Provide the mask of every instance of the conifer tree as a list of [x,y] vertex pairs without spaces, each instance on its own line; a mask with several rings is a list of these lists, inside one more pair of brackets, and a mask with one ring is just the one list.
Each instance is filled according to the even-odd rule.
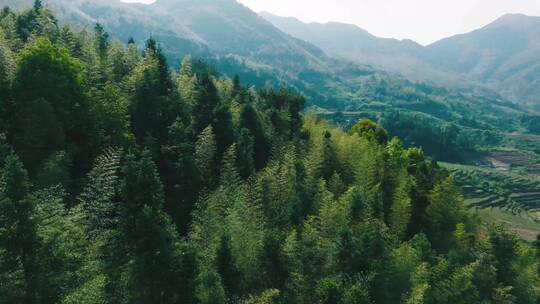
[[41,0],[35,0],[33,8],[17,16],[17,28],[18,34],[24,42],[30,41],[32,36],[44,36],[51,40],[56,41],[59,33],[58,22],[55,16],[48,9],[44,8]]
[[249,104],[245,104],[241,110],[239,126],[241,129],[245,129],[249,131],[253,137],[254,141],[254,147],[255,157],[254,161],[255,167],[258,170],[262,169],[266,164],[269,158],[270,154],[270,146],[269,142],[265,133],[259,116],[255,109]]
[[16,155],[9,155],[4,163],[0,188],[0,253],[0,275],[2,283],[0,289],[0,298],[5,299],[6,303],[34,303],[38,302],[39,277],[38,254],[39,242],[37,236],[37,228],[34,219],[35,205],[29,196],[30,184],[27,172]]
[[130,104],[131,125],[136,139],[139,144],[144,143],[145,139],[150,136],[158,140],[159,143],[163,143],[166,136],[166,123],[163,119],[163,112],[165,109],[165,101],[163,96],[160,91],[160,78],[159,63],[151,50],[147,50],[144,63],[137,75],[137,79],[135,83],[135,91]]
[[151,38],[146,41],[146,50],[145,54],[153,56],[157,61],[157,65],[159,72],[159,83],[157,86],[159,95],[164,96],[169,95],[173,89],[173,85],[169,69],[166,58],[161,48],[155,39]]
[[215,172],[217,146],[214,134],[213,133],[213,129],[210,125],[209,127],[205,128],[199,136],[195,146],[195,153],[197,165],[203,179],[207,184],[211,185],[212,183]]
[[103,27],[100,23],[96,23],[95,28],[94,26],[94,31],[96,46],[98,53],[102,59],[105,59],[110,44],[109,39],[109,34],[105,31]]
[[197,89],[197,84],[198,82],[197,77],[194,73],[193,69],[193,65],[191,57],[187,56],[183,59],[180,71],[178,76],[177,85],[180,97],[185,104],[189,108],[190,112],[196,101],[198,92]]
[[82,46],[82,44],[78,37],[77,38],[75,34],[68,25],[64,25],[60,31],[59,35],[59,39],[58,43],[68,50],[69,50],[71,56],[77,57],[81,56]]
[[[183,263],[185,259],[193,261],[179,237],[169,217],[162,211],[163,201],[163,187],[158,177],[156,168],[149,154],[146,150],[138,159],[132,155],[127,156],[123,169],[122,194],[122,204],[120,208],[120,227],[123,241],[128,251],[129,263],[129,274],[128,289],[131,301],[138,303],[189,303],[193,295],[193,289],[180,287],[191,286],[195,267],[194,263]],[[185,294],[180,294],[181,290]]]
[[217,89],[214,84],[209,71],[206,70],[199,74],[198,73],[197,96],[192,107],[192,123],[194,132],[198,133],[212,123],[214,111],[219,104],[220,100]]
[[275,288],[279,290],[283,290],[288,276],[284,257],[282,251],[283,240],[279,237],[279,232],[269,230],[265,235],[263,242],[263,248],[261,254],[262,275],[264,279],[265,287],[270,288]]

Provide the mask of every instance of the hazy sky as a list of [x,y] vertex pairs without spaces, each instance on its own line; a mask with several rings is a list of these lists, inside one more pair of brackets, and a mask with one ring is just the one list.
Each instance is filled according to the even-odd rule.
[[[296,17],[306,22],[319,22],[336,21],[356,24],[377,36],[401,39],[405,38],[412,39],[423,44],[428,44],[442,38],[476,29],[507,13],[520,13],[531,15],[540,16],[540,0],[237,0],[255,11],[259,12],[264,10],[282,16],[291,16]],[[154,0],[122,0],[128,2],[154,2]]]

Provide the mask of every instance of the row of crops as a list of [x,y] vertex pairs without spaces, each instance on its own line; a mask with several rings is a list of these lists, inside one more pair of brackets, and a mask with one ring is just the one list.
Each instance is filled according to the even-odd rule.
[[540,179],[533,175],[516,173],[512,171],[504,171],[493,169],[470,166],[452,165],[445,165],[453,174],[457,183],[462,187],[464,195],[470,203],[469,207],[478,209],[493,208],[498,208],[515,215],[524,216],[536,222],[540,223],[540,219],[537,215],[540,211]]

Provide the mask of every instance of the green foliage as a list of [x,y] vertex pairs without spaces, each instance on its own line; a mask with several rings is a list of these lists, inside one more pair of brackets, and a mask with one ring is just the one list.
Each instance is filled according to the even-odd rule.
[[78,61],[70,56],[67,51],[53,44],[47,38],[39,38],[19,54],[19,67],[15,77],[14,84],[15,100],[10,133],[15,149],[31,172],[35,171],[39,164],[53,152],[61,148],[69,147],[75,161],[88,161],[93,154],[95,142],[93,137],[94,119],[90,112],[90,106],[84,95],[80,71],[82,67]]
[[0,298],[7,303],[12,302],[31,303],[38,299],[38,291],[39,274],[38,269],[38,258],[36,250],[38,246],[37,224],[33,216],[35,208],[35,202],[29,197],[30,185],[27,172],[16,155],[11,155],[6,158],[2,172],[0,191],[0,250],[1,254],[0,265],[2,281],[6,283],[0,288]]
[[[0,106],[2,110],[0,112],[0,118],[5,122],[7,119],[7,115],[6,111],[8,107],[8,101],[11,95],[11,87],[16,66],[15,59],[13,54],[11,50],[8,46],[6,41],[4,32],[0,26]],[[7,126],[3,123],[0,124],[0,128],[5,129]]]
[[210,126],[201,132],[196,143],[195,148],[195,153],[197,165],[198,168],[204,181],[209,184],[212,184],[213,180],[213,175],[215,171],[215,164],[217,156],[217,147],[215,138],[212,127]]
[[430,195],[430,205],[426,208],[429,224],[429,232],[427,232],[430,237],[430,241],[438,248],[443,249],[447,249],[452,246],[453,238],[453,233],[456,229],[458,224],[464,224],[467,220],[467,215],[464,206],[463,199],[458,189],[454,184],[452,178],[448,178],[435,186]]
[[163,199],[163,187],[158,177],[156,168],[148,152],[146,151],[138,158],[129,154],[122,169],[123,177],[121,188],[122,204],[119,211],[120,219],[119,225],[122,241],[127,251],[128,260],[126,266],[129,278],[127,282],[128,301],[140,303],[164,302],[169,303],[189,303],[193,292],[190,288],[193,278],[189,274],[193,273],[193,261],[190,256],[189,245],[182,243],[168,215],[162,211]]
[[242,129],[248,130],[253,138],[254,152],[254,162],[255,168],[259,170],[263,168],[268,160],[270,153],[270,148],[271,148],[266,135],[263,129],[263,126],[259,115],[251,104],[245,104],[241,110],[239,126]]
[[100,156],[96,160],[92,169],[88,175],[88,181],[86,187],[79,196],[79,200],[85,211],[86,230],[89,235],[94,238],[113,228],[118,220],[116,216],[118,211],[114,201],[117,191],[119,180],[119,176],[120,162],[122,154],[122,149],[108,149]]
[[350,133],[359,135],[360,137],[364,137],[375,140],[381,144],[385,144],[388,140],[388,133],[382,127],[367,119],[365,119],[358,122],[351,128]]
[[[306,100],[300,94],[284,89],[248,90],[238,78],[226,79],[202,61],[186,58],[178,74],[170,70],[158,40],[149,39],[142,56],[132,40],[127,46],[111,39],[100,24],[91,32],[77,32],[68,27],[52,31],[43,20],[49,13],[37,3],[32,10],[17,14],[5,11],[0,18],[0,94],[5,94],[0,141],[0,303],[224,303],[272,304],[285,303],[410,303],[538,303],[538,251],[500,227],[483,226],[466,212],[461,193],[448,172],[426,157],[420,148],[407,149],[399,139],[391,139],[382,127],[368,120],[359,121],[350,132],[344,132],[302,112]],[[460,131],[445,125],[444,140],[452,139],[445,148],[458,143]]]

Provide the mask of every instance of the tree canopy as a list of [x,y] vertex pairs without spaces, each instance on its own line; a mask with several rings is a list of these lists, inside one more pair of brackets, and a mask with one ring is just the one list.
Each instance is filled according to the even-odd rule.
[[[304,112],[305,98],[292,90],[277,88],[247,89],[240,80],[220,76],[208,63],[187,57],[178,72],[171,69],[157,39],[150,38],[143,49],[113,40],[102,25],[76,31],[68,26],[60,28],[51,12],[38,1],[32,9],[18,14],[7,9],[0,14],[0,188],[0,303],[183,303],[307,303],[412,303],[432,304],[507,303],[532,304],[540,301],[539,244],[527,244],[502,227],[486,225],[467,211],[463,198],[451,175],[417,148],[408,148],[373,121],[361,120],[348,133]],[[14,30],[6,27],[6,18],[16,21]],[[450,127],[445,132],[455,134]]]

